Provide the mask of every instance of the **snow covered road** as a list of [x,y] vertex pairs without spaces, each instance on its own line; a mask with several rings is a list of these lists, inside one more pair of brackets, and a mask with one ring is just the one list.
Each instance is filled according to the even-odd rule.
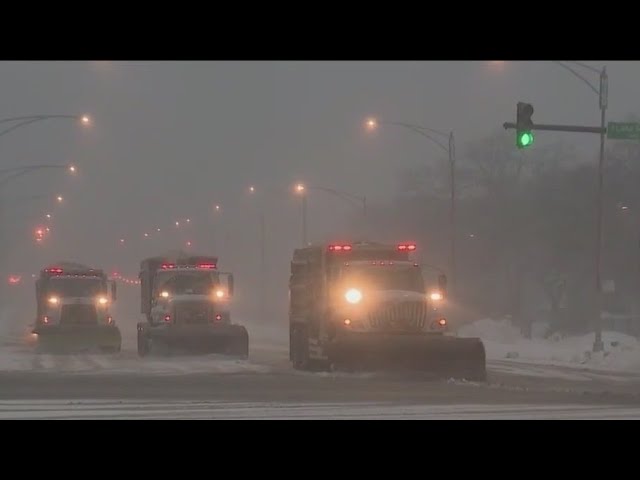
[[136,420],[151,419],[271,419],[275,420],[316,419],[348,420],[352,419],[425,420],[532,419],[640,419],[640,407],[565,405],[544,406],[538,405],[476,405],[472,404],[458,405],[405,405],[370,403],[308,403],[304,404],[270,403],[187,402],[127,401],[81,401],[59,400],[55,401],[0,401],[0,419],[132,419]]
[[483,419],[514,418],[548,419],[591,418],[640,418],[640,370],[634,369],[640,350],[634,343],[636,339],[618,338],[614,346],[609,335],[608,356],[592,357],[585,354],[587,339],[570,339],[556,342],[503,337],[511,335],[510,326],[491,321],[482,321],[468,327],[467,336],[475,335],[477,329],[487,348],[489,378],[487,384],[428,378],[419,375],[376,372],[352,374],[340,372],[313,373],[294,371],[288,361],[287,329],[249,325],[251,342],[249,360],[236,360],[213,355],[139,358],[135,350],[135,331],[124,330],[123,352],[113,355],[58,355],[36,354],[18,338],[5,333],[0,344],[0,418],[210,418],[214,419],[285,418]]

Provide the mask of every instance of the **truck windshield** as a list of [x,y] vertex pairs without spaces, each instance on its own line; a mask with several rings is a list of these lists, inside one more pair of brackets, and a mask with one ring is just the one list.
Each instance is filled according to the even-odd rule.
[[372,266],[352,266],[345,272],[344,277],[348,282],[354,282],[365,285],[368,288],[378,290],[400,290],[424,293],[426,288],[419,268],[399,268],[388,266]]
[[106,293],[106,285],[100,278],[84,277],[73,277],[69,278],[59,277],[52,277],[50,281],[48,289],[50,293],[60,297],[94,297]]
[[175,271],[167,271],[158,273],[155,290],[156,296],[162,291],[166,291],[170,294],[175,295],[193,294],[200,295],[206,295],[211,294],[214,287],[218,282],[217,275],[208,271],[187,271],[183,272]]

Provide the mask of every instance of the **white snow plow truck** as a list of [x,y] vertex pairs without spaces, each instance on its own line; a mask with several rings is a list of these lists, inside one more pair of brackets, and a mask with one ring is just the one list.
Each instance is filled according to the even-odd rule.
[[453,377],[484,381],[486,377],[486,362],[484,345],[479,338],[461,338],[451,334],[446,317],[442,313],[442,307],[446,299],[446,277],[440,274],[437,287],[427,288],[419,265],[410,260],[410,254],[416,250],[416,244],[390,245],[366,242],[311,246],[295,250],[291,264],[290,289],[290,359],[295,369],[318,370],[333,368],[353,370],[372,368],[426,371],[440,376]]
[[152,350],[166,354],[181,351],[189,353],[218,353],[244,358],[248,356],[249,340],[246,328],[231,322],[230,304],[234,286],[232,274],[218,271],[217,266],[218,258],[214,256],[194,255],[181,252],[144,259],[140,264],[141,312],[146,315],[147,321],[137,324],[137,347],[139,356],[147,356]]
[[77,263],[69,262],[58,262],[43,269],[36,282],[37,316],[33,333],[36,338],[36,348],[40,351],[63,353],[68,352],[98,350],[104,352],[118,352],[121,348],[121,333],[114,320],[111,309],[116,298],[116,287],[114,281],[108,279],[106,274],[101,270]]

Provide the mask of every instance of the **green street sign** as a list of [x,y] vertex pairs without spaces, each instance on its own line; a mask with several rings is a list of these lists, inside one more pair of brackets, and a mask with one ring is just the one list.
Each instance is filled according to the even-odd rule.
[[640,140],[640,123],[629,123],[613,122],[609,122],[607,129],[607,139],[632,140]]

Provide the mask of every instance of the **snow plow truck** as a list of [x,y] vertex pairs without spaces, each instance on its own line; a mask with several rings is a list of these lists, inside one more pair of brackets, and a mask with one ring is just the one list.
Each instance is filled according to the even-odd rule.
[[41,352],[62,353],[80,351],[118,352],[121,348],[121,334],[110,311],[116,299],[116,290],[115,281],[109,280],[103,270],[72,262],[58,262],[43,269],[36,281],[37,318],[32,333],[35,337],[37,350]]
[[304,370],[346,369],[350,371],[374,368],[428,372],[440,376],[482,381],[486,379],[486,362],[484,345],[479,338],[460,338],[449,332],[448,322],[442,311],[446,296],[446,276],[440,274],[437,287],[427,288],[420,265],[410,260],[410,254],[416,250],[416,245],[409,243],[394,245],[366,242],[311,246],[295,250],[291,264],[289,317],[290,323],[289,356],[294,368]]
[[214,256],[194,255],[182,252],[174,252],[164,255],[147,258],[140,263],[141,311],[146,317],[146,322],[137,323],[137,348],[139,356],[145,356],[153,351],[166,354],[182,352],[191,353],[217,353],[244,358],[248,357],[249,340],[247,331],[244,326],[231,323],[230,303],[233,296],[234,282],[232,273],[217,271],[218,258]]

